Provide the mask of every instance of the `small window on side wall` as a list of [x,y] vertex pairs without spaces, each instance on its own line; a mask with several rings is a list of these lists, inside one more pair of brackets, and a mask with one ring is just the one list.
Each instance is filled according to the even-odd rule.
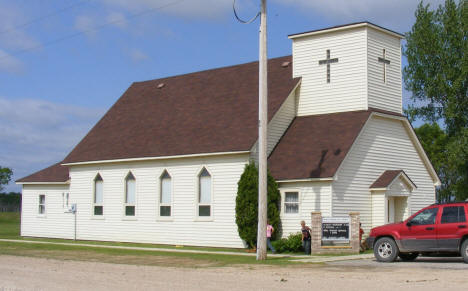
[[135,216],[135,212],[136,205],[135,207],[136,197],[136,182],[135,178],[131,172],[129,172],[129,173],[125,179],[125,207],[124,205],[125,216]]
[[212,210],[211,202],[212,198],[211,188],[212,182],[212,178],[209,172],[204,167],[198,176],[199,182],[198,205],[198,217],[210,217]]
[[93,210],[93,214],[96,216],[102,216],[103,214],[103,180],[99,173],[97,175],[94,180],[94,193]]
[[44,215],[46,210],[45,205],[45,199],[46,199],[44,194],[40,194],[42,195],[39,195],[38,212],[38,214],[43,215]]
[[284,212],[287,214],[295,214],[299,213],[299,193],[297,192],[285,192],[284,201]]
[[160,195],[160,213],[159,211],[160,216],[167,217],[171,216],[172,191],[172,181],[171,177],[167,171],[165,170],[161,176],[160,179],[161,184]]

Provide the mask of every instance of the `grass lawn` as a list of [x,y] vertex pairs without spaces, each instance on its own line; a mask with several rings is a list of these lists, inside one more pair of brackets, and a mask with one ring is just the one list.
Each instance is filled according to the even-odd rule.
[[[59,239],[33,238],[24,238],[20,236],[20,213],[0,213],[0,239],[15,239],[54,242],[63,242],[76,244],[76,246],[70,246],[47,244],[33,244],[9,242],[4,242],[0,241],[0,254],[61,259],[68,260],[79,260],[144,265],[182,266],[187,267],[213,267],[244,264],[266,264],[281,265],[292,264],[293,260],[286,258],[277,258],[269,257],[267,261],[259,262],[255,261],[255,256],[242,256],[218,254],[200,254],[173,252],[118,249],[111,249],[83,246],[78,246],[81,244],[146,247],[151,248],[180,249],[179,247],[168,245],[145,244],[91,241],[78,241]],[[193,250],[241,252],[246,252],[242,249],[192,247],[185,246],[181,249]]]
[[[220,254],[203,254],[159,251],[153,250],[158,248],[173,249],[198,250],[216,252],[247,252],[243,249],[217,248],[194,247],[188,246],[181,247],[170,245],[166,245],[135,243],[105,242],[99,241],[77,241],[61,239],[36,238],[20,237],[20,213],[0,213],[0,239],[10,239],[51,242],[60,243],[72,243],[77,245],[32,244],[0,241],[0,254],[9,255],[51,258],[67,260],[78,260],[141,265],[156,265],[181,267],[214,267],[244,264],[259,264],[284,265],[297,264],[293,258],[287,258],[269,257],[267,261],[256,262],[255,256],[244,256]],[[87,246],[80,246],[80,244],[105,245],[116,246],[139,247],[151,248],[151,251],[141,250],[116,249],[102,248]],[[302,255],[301,252],[296,255]]]

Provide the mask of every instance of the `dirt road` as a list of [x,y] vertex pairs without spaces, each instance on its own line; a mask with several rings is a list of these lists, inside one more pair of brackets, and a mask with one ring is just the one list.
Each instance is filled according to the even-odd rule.
[[343,265],[297,265],[284,267],[280,266],[247,266],[216,268],[181,268],[150,266],[142,266],[61,260],[13,256],[0,256],[0,291],[21,290],[204,290],[367,290],[448,290],[462,290],[468,286],[467,269],[417,268],[394,264],[390,267],[380,268],[375,266]]

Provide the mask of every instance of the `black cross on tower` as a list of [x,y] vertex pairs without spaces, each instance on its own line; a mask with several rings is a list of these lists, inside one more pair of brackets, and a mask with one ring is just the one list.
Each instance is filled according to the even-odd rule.
[[325,60],[319,60],[319,65],[327,64],[327,83],[330,83],[330,64],[332,63],[336,63],[338,62],[338,58],[335,58],[331,59],[330,56],[330,50],[326,50],[326,54],[327,56]]
[[383,49],[383,55],[382,57],[378,57],[378,62],[384,63],[383,64],[383,80],[385,84],[386,82],[386,65],[388,65],[390,64],[390,60],[386,59],[386,51],[387,50]]

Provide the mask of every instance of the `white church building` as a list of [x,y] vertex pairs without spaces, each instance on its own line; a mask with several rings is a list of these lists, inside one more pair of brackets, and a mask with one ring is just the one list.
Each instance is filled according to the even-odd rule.
[[[17,181],[22,187],[21,236],[91,240],[224,247],[244,247],[235,222],[235,204],[238,182],[246,164],[256,159],[258,112],[258,62],[244,64],[131,84],[127,90],[63,161]],[[411,125],[402,112],[401,34],[367,22],[363,22],[291,35],[292,56],[269,59],[268,150],[268,168],[280,186],[282,231],[283,236],[299,231],[301,219],[310,223],[312,211],[321,211],[324,217],[343,217],[358,211],[366,233],[372,227],[400,220],[435,201],[435,188],[440,182]],[[76,205],[76,217],[68,211],[72,204]]]

